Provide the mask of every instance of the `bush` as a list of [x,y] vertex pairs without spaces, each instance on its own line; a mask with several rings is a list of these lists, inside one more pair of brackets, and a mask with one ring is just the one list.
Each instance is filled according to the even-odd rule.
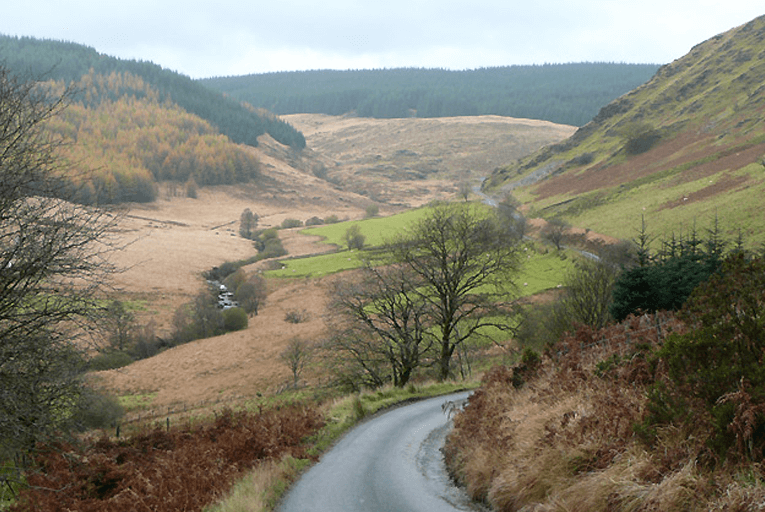
[[285,322],[296,324],[306,322],[309,318],[309,314],[304,310],[289,310],[285,315]]
[[79,430],[84,430],[98,428],[103,428],[114,426],[119,419],[124,415],[124,409],[119,403],[116,397],[101,392],[86,388],[80,397],[79,403],[72,419]]
[[354,224],[347,229],[345,234],[344,239],[349,250],[359,250],[363,249],[365,241],[365,236],[361,234],[360,229],[358,224]]
[[311,226],[322,225],[324,224],[324,220],[316,216],[310,218],[305,221],[305,226]]
[[679,316],[693,329],[685,334],[672,334],[657,354],[657,358],[666,368],[666,382],[658,381],[650,397],[648,424],[676,423],[695,424],[706,421],[715,429],[708,443],[722,456],[735,445],[739,457],[761,461],[765,455],[765,370],[761,363],[765,355],[765,262],[762,257],[748,262],[741,254],[727,258],[720,272],[694,291]]
[[248,325],[248,316],[246,312],[243,308],[237,307],[235,308],[231,308],[223,311],[224,327],[226,331],[235,331],[245,329]]
[[198,196],[198,187],[196,182],[192,176],[186,181],[185,187],[186,197],[196,199]]
[[297,219],[287,218],[288,219],[284,219],[281,225],[282,230],[283,229],[287,229],[301,227],[303,224],[303,222]]
[[287,253],[282,244],[276,229],[272,228],[260,232],[256,235],[254,240],[256,249],[259,251],[258,258],[259,260],[279,257],[285,255]]
[[249,314],[253,314],[257,315],[260,304],[264,301],[267,294],[265,279],[256,274],[249,277],[248,280],[237,287],[235,293],[235,298],[241,307]]
[[366,211],[365,212],[366,218],[371,218],[376,217],[379,213],[379,206],[375,204],[371,204],[366,207]]
[[634,155],[646,152],[652,148],[661,138],[661,134],[658,130],[647,124],[636,124],[625,129],[624,134],[626,140],[625,145],[625,151],[630,155]]
[[103,371],[123,367],[130,364],[135,360],[126,352],[117,350],[115,351],[109,351],[93,357],[88,363],[90,370],[95,371]]

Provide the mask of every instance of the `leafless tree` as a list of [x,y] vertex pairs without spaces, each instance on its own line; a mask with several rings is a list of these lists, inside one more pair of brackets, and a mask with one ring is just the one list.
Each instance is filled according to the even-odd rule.
[[562,245],[566,235],[566,232],[570,226],[561,218],[556,217],[549,220],[542,229],[541,234],[542,238],[553,244],[558,250],[562,249]]
[[286,348],[280,355],[281,359],[289,367],[293,377],[293,387],[297,388],[302,373],[309,361],[311,356],[311,351],[308,345],[305,341],[296,338],[291,340]]
[[517,239],[508,234],[506,225],[499,221],[494,212],[488,212],[481,207],[467,204],[442,204],[434,206],[426,216],[397,238],[383,246],[379,253],[390,261],[402,266],[415,284],[407,293],[413,303],[425,305],[427,333],[434,337],[433,343],[437,349],[436,360],[437,372],[440,379],[447,379],[451,372],[451,360],[456,348],[477,336],[485,336],[490,327],[504,331],[510,328],[506,317],[512,312],[513,284],[514,273],[518,267]]
[[472,191],[470,183],[467,181],[463,181],[458,184],[458,196],[467,202],[469,198]]
[[[387,374],[395,386],[402,387],[407,384],[413,373],[420,365],[421,359],[433,343],[427,335],[426,325],[428,304],[418,298],[414,291],[417,284],[416,276],[407,271],[405,266],[395,265],[376,267],[369,265],[361,271],[359,279],[340,281],[333,290],[333,306],[346,321],[344,329],[339,329],[335,344],[336,349],[350,356],[369,359],[359,363],[368,364],[374,361],[380,361],[374,368],[382,366],[388,369],[386,376],[376,375],[378,381],[387,380]],[[383,374],[381,370],[375,370],[375,374]]]
[[117,217],[100,208],[78,205],[67,201],[67,194],[75,194],[72,178],[64,176],[65,172],[56,156],[58,143],[48,137],[44,124],[64,107],[68,95],[55,97],[40,84],[16,78],[0,66],[0,459],[26,452],[55,432],[65,428],[81,395],[83,360],[73,342],[73,331],[88,320],[98,308],[99,293],[113,268],[107,259],[113,247],[108,242]]
[[134,336],[138,328],[134,315],[130,310],[126,308],[124,302],[114,299],[104,309],[99,324],[104,333],[107,348],[122,351],[127,349],[129,344],[133,341]]

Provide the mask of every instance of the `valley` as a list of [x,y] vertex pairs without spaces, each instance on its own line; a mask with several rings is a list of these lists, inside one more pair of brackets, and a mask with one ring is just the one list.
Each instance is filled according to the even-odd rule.
[[[114,263],[125,270],[115,277],[118,294],[135,305],[138,323],[155,322],[159,337],[169,337],[173,313],[179,305],[191,300],[205,285],[202,273],[227,261],[246,259],[257,254],[251,242],[238,235],[239,217],[246,207],[259,215],[259,227],[277,227],[287,218],[302,220],[333,215],[341,219],[362,219],[370,203],[384,216],[440,199],[456,199],[458,182],[465,181],[476,184],[504,161],[516,159],[534,149],[561,140],[572,133],[575,128],[547,122],[496,117],[380,120],[319,115],[293,115],[285,118],[307,136],[307,148],[298,152],[271,139],[268,135],[261,136],[258,148],[251,148],[261,163],[262,179],[255,183],[200,188],[196,200],[176,193],[168,184],[162,184],[155,203],[131,204],[120,226],[119,240],[127,246],[114,255]],[[268,297],[257,316],[251,317],[247,329],[175,347],[122,368],[97,373],[94,377],[98,384],[123,397],[144,396],[143,409],[192,408],[211,402],[235,403],[259,394],[271,394],[283,388],[291,375],[278,357],[292,338],[318,342],[324,335],[328,277],[317,279],[268,279]],[[278,231],[289,258],[333,249],[295,228]],[[309,320],[296,325],[285,321],[286,313],[295,310],[306,310]],[[248,273],[256,272],[266,261],[244,267]],[[327,180],[316,176],[315,169],[325,168]]]

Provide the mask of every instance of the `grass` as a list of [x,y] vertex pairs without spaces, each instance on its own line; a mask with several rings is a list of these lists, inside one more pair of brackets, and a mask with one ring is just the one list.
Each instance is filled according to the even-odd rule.
[[282,268],[265,272],[266,277],[276,277],[283,278],[298,277],[302,278],[315,277],[320,277],[343,271],[361,267],[363,263],[360,252],[356,251],[342,251],[338,252],[318,255],[302,258],[296,258],[281,261]]
[[[525,244],[521,251],[521,268],[515,280],[518,287],[520,296],[529,296],[550,289],[555,288],[562,284],[564,276],[572,264],[568,252],[550,251],[539,250],[534,244]],[[342,251],[339,252],[286,260],[281,261],[283,268],[266,272],[267,277],[290,278],[302,278],[319,277],[343,271],[361,267],[363,263],[363,251]]]
[[152,404],[157,395],[156,391],[149,393],[141,393],[129,395],[123,395],[118,397],[119,404],[124,408],[126,412],[145,409],[151,407]]
[[762,178],[762,166],[754,164],[737,171],[731,175],[748,177],[751,181],[745,188],[737,187],[717,194],[714,201],[694,201],[671,208],[662,208],[666,204],[703,189],[723,178],[724,173],[681,184],[672,184],[670,179],[644,185],[612,198],[596,209],[585,211],[569,220],[575,225],[590,228],[597,232],[605,233],[624,239],[634,238],[644,215],[650,232],[660,237],[692,229],[695,224],[698,229],[710,227],[718,214],[721,229],[730,238],[734,239],[738,229],[742,229],[749,247],[753,248],[765,242],[765,218],[760,213],[761,196],[765,191],[765,182]]
[[344,247],[344,237],[347,230],[354,225],[358,225],[361,232],[365,237],[365,245],[370,246],[379,246],[427,214],[428,206],[385,217],[379,217],[361,220],[351,221],[309,228],[301,231],[301,233],[322,237],[325,243]]

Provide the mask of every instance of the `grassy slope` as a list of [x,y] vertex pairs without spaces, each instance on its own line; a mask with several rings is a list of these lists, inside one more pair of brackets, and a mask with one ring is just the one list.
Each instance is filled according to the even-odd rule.
[[[396,235],[421,218],[427,213],[427,207],[407,211],[393,216],[345,222],[306,229],[304,233],[324,237],[324,242],[342,247],[344,234],[353,225],[358,225],[361,233],[366,237],[365,241],[366,247],[375,247]],[[522,266],[516,280],[520,296],[529,296],[559,286],[562,282],[564,274],[571,266],[571,262],[564,256],[554,251],[550,252],[537,250],[532,243],[523,248]],[[282,268],[266,272],[267,277],[298,277],[302,278],[323,276],[360,267],[363,263],[363,252],[355,251],[341,250],[336,252],[301,258],[282,260]],[[485,205],[478,205],[480,209]]]
[[[656,234],[687,231],[696,221],[701,228],[709,225],[716,214],[724,231],[731,233],[740,228],[752,246],[765,242],[765,218],[761,214],[762,195],[765,190],[765,175],[763,171],[765,102],[765,53],[762,49],[765,36],[765,16],[747,24],[715,37],[697,46],[686,56],[660,69],[650,82],[604,107],[596,118],[563,143],[550,146],[494,173],[486,185],[495,192],[513,189],[513,183],[534,173],[547,173],[548,177],[540,182],[515,188],[513,193],[533,210],[546,217],[561,215],[575,225],[622,238],[632,238],[644,214],[650,231]],[[635,128],[654,129],[661,138],[649,151],[628,155],[625,146]]]

